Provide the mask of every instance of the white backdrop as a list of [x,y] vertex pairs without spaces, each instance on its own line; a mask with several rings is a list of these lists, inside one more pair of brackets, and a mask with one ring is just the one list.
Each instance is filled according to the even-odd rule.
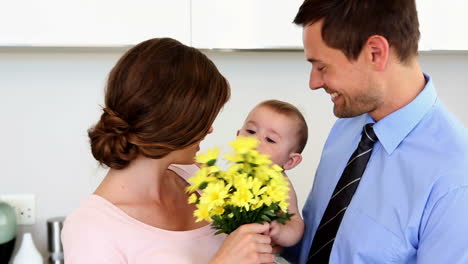
[[[32,193],[36,195],[37,222],[32,226],[21,226],[20,231],[32,231],[38,247],[46,257],[46,218],[65,215],[78,206],[80,201],[92,192],[100,180],[104,170],[98,168],[90,153],[86,131],[99,117],[99,106],[102,102],[103,89],[106,77],[110,69],[124,50],[110,49],[60,50],[54,49],[0,49],[0,136],[1,140],[0,163],[0,194]],[[301,208],[312,184],[315,171],[326,136],[334,121],[330,99],[323,91],[309,91],[308,86],[308,72],[311,66],[304,60],[302,52],[221,52],[212,51],[207,52],[230,82],[232,87],[232,98],[214,124],[214,131],[202,145],[202,149],[215,145],[225,145],[234,138],[236,130],[240,127],[248,111],[260,101],[272,98],[288,101],[298,106],[304,113],[309,125],[310,138],[304,154],[304,161],[289,174],[298,194]],[[425,53],[420,59],[424,70],[432,75],[441,98],[466,126],[468,122],[466,103],[468,96],[468,53],[443,54]]]

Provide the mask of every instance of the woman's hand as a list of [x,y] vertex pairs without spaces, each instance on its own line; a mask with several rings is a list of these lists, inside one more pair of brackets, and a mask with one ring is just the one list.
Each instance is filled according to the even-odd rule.
[[213,259],[210,262],[210,264],[236,264],[240,263],[245,264],[249,264],[270,263],[274,262],[274,256],[272,252],[271,240],[269,236],[261,233],[268,233],[270,227],[268,223],[264,223],[263,225],[257,224],[247,224],[240,227],[227,236],[224,242]]

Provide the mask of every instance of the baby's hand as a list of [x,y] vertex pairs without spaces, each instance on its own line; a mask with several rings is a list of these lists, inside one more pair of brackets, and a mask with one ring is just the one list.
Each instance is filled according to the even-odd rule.
[[278,222],[276,220],[270,223],[270,227],[269,234],[272,240],[272,244],[275,245],[276,245],[278,240],[279,240],[281,232],[282,224]]

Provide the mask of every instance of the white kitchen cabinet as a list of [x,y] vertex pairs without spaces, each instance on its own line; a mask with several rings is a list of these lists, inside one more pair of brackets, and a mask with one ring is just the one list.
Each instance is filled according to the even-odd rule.
[[420,28],[422,36],[420,43],[420,50],[463,51],[461,50],[468,51],[468,1],[464,0],[448,0],[444,1],[436,0],[417,0],[418,13],[420,24]]
[[0,1],[0,46],[36,46],[71,47],[119,46],[132,45],[153,37],[172,37],[190,45],[190,0],[134,0],[130,1],[126,0],[18,0],[8,1]]
[[301,27],[294,25],[292,22],[297,11],[303,0],[192,0],[192,46],[199,48],[234,49],[298,49],[302,48],[302,42]]
[[[302,49],[301,28],[291,23],[303,0],[297,0],[196,0],[192,0],[192,45],[199,48],[232,49]],[[438,50],[468,50],[468,0],[449,0],[445,1],[435,0],[416,0],[420,25],[421,37],[419,49],[423,51]]]
[[[151,0],[17,0],[10,1],[0,0],[0,46],[90,47],[108,47],[133,45],[149,38],[158,37],[171,37],[198,48],[209,49],[302,49],[302,28],[291,23],[303,0]],[[437,50],[446,51],[468,51],[468,0],[416,0],[419,15],[421,35],[420,50],[425,51]]]

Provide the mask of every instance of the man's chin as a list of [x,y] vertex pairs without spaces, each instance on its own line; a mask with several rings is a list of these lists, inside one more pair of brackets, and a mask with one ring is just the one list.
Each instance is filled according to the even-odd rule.
[[335,106],[334,105],[333,111],[335,116],[339,118],[350,118],[358,116],[363,114],[366,112],[361,112],[363,113],[356,111],[350,111],[346,109],[339,108]]

